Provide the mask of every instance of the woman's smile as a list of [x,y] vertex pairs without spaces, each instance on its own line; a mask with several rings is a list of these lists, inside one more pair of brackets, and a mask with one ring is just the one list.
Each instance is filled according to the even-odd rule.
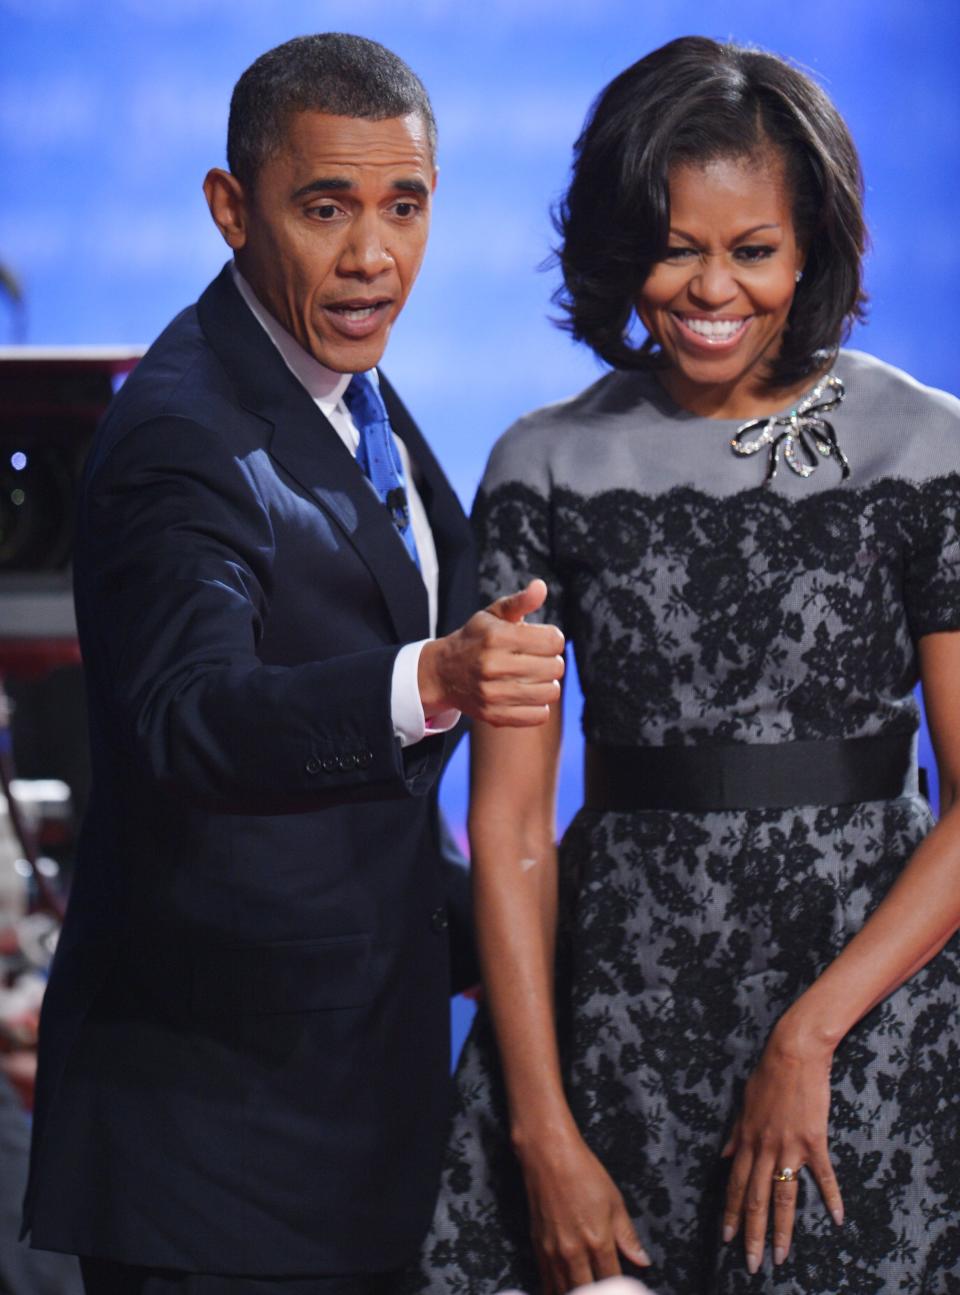
[[676,323],[684,345],[689,346],[695,350],[704,348],[710,351],[728,350],[738,345],[743,339],[748,329],[753,316],[715,316],[686,314],[679,312],[671,312]]

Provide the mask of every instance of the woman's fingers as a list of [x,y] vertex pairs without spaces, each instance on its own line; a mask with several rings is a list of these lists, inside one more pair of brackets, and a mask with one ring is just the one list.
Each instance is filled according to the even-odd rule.
[[592,1253],[592,1280],[597,1281],[609,1277],[622,1275],[622,1270],[616,1245],[612,1241],[599,1247]]
[[520,1155],[531,1212],[531,1232],[540,1270],[543,1295],[561,1295],[583,1284],[621,1274],[621,1252],[641,1267],[649,1264],[618,1188],[593,1153],[579,1137],[551,1142],[548,1147],[536,1146]]
[[827,1151],[825,1147],[815,1156],[811,1156],[808,1162],[811,1171],[816,1179],[827,1209],[837,1226],[842,1225],[844,1218],[844,1208],[840,1189]]
[[743,1207],[751,1173],[753,1158],[746,1149],[742,1148],[735,1154],[728,1181],[723,1219],[723,1240],[725,1244],[731,1241],[739,1229],[743,1213]]
[[[788,1257],[794,1232],[798,1195],[798,1176],[803,1164],[803,1155],[795,1150],[790,1153],[781,1153],[779,1160],[771,1161],[764,1154],[753,1159],[741,1152],[736,1157],[731,1172],[724,1215],[724,1242],[731,1241],[742,1223],[744,1228],[744,1245],[747,1267],[751,1274],[756,1273],[762,1261],[768,1222],[772,1208],[772,1239],[774,1264],[780,1266]],[[817,1180],[827,1208],[838,1227],[843,1221],[843,1204],[838,1183],[825,1147],[816,1157],[811,1156],[806,1165]]]
[[772,1240],[774,1265],[781,1265],[785,1260],[789,1252],[794,1228],[798,1191],[799,1155],[795,1160],[780,1165],[775,1172],[773,1184],[773,1233]]
[[645,1267],[650,1266],[651,1260],[639,1239],[631,1219],[625,1207],[621,1206],[614,1215],[613,1232],[614,1240],[617,1248],[634,1266]]
[[739,1119],[734,1125],[730,1135],[720,1154],[722,1158],[726,1158],[735,1155],[739,1148],[741,1135],[741,1127]]
[[565,1291],[569,1291],[581,1286],[586,1286],[593,1282],[593,1270],[587,1251],[579,1250],[576,1254],[567,1258],[565,1266],[565,1284],[560,1288]]
[[753,1275],[759,1270],[763,1255],[773,1183],[774,1162],[769,1154],[763,1153],[753,1161],[749,1180],[743,1200],[742,1214],[744,1226],[744,1243],[747,1270]]
[[651,1261],[639,1240],[625,1207],[621,1206],[611,1219],[610,1231],[602,1240],[596,1234],[592,1237],[586,1234],[565,1244],[556,1240],[545,1249],[538,1249],[537,1256],[540,1271],[542,1295],[559,1295],[580,1286],[611,1277],[622,1275],[621,1254],[627,1257],[635,1266],[648,1267]]

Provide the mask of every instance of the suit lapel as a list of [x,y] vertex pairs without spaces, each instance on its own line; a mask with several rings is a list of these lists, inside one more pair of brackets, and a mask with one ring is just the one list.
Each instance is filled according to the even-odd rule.
[[247,307],[236,288],[228,265],[206,290],[198,303],[199,320],[205,335],[233,381],[241,405],[272,425],[269,454],[332,519],[363,559],[382,593],[400,643],[425,638],[430,628],[426,589],[387,513],[344,444],[303,387],[290,372],[278,351]]

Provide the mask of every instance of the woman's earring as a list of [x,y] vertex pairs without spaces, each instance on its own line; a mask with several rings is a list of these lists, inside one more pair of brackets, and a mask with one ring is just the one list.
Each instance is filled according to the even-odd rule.
[[795,282],[799,283],[803,277],[803,271],[798,269],[795,273]]

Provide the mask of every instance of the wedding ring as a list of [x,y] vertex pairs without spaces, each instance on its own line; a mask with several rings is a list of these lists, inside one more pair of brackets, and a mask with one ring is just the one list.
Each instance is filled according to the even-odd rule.
[[787,1166],[773,1173],[773,1181],[778,1182],[792,1182],[797,1180],[797,1173],[791,1167]]

